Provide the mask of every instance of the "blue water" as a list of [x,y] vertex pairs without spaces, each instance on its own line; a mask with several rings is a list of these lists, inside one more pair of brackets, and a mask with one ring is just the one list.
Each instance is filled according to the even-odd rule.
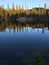
[[47,47],[45,48],[49,47],[49,32],[48,27],[40,28],[35,28],[31,27],[27,26],[29,27],[18,28],[18,30],[16,27],[15,31],[13,28],[9,28],[7,27],[2,31],[0,31],[0,65],[21,65],[21,61],[23,57],[24,54],[25,56],[25,53],[31,50],[36,48],[37,49],[41,49],[45,47]]

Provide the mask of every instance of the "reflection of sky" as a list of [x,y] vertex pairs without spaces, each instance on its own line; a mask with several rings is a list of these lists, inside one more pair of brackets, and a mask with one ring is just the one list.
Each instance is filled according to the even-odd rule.
[[36,28],[28,27],[25,27],[21,28],[14,28],[16,29],[12,28],[11,29],[9,28],[5,28],[5,30],[1,31],[0,32],[1,33],[28,33],[26,32],[31,33],[32,32],[37,33],[38,32],[44,34],[47,30],[48,32],[48,27],[42,28]]
[[[5,5],[9,4],[11,8],[13,2],[15,6],[16,4],[19,5],[19,3],[22,7],[23,4],[24,6],[26,2],[26,6],[27,4],[29,8],[36,7],[38,7],[40,3],[41,7],[43,7],[45,2],[47,3],[47,8],[49,5],[49,0],[0,0],[0,5],[4,4],[5,8],[8,7]],[[30,6],[30,4],[31,4],[31,5]]]
[[[17,50],[26,51],[27,49],[30,49],[34,47],[41,48],[42,46],[48,46],[49,45],[49,31],[44,29],[45,30],[44,33],[42,33],[42,29],[40,28],[39,29],[36,28],[35,29],[30,28],[26,29],[26,31],[23,32],[23,31],[20,32],[19,31],[17,32],[17,31],[14,32],[12,29],[11,31],[9,32],[9,29],[7,28],[5,31],[5,32],[0,32],[0,48],[7,49],[10,50],[11,49],[11,50],[14,53],[14,51],[16,48]],[[12,50],[12,49],[14,49]],[[6,51],[8,51],[6,50]],[[25,30],[25,29],[24,29]],[[9,52],[8,52],[9,53]],[[12,54],[12,53],[11,54]]]
[[[0,32],[0,42],[2,42],[3,43],[3,41],[6,42],[8,41],[10,43],[11,42],[13,43],[13,42],[17,41],[18,42],[20,41],[20,42],[25,42],[26,45],[26,42],[28,42],[27,44],[29,44],[30,42],[34,42],[36,44],[37,43],[37,44],[42,44],[43,43],[43,44],[46,44],[46,43],[49,44],[49,40],[48,39],[49,39],[49,31],[47,30],[47,28],[44,28],[44,32],[42,32],[42,29],[40,28],[38,29],[36,28],[35,29],[32,29],[31,27],[30,28],[26,28],[26,30],[24,29],[24,31],[21,30],[21,31],[19,31],[17,32],[17,30],[14,32],[14,30],[12,29],[11,30],[7,28],[7,29],[5,30],[5,32]],[[11,31],[9,32],[9,30]],[[14,41],[14,40],[16,40]],[[18,40],[20,40],[18,41]],[[24,40],[26,40],[24,41]],[[32,43],[31,44],[32,45]],[[2,40],[2,41],[1,41]],[[13,42],[12,41],[13,41]]]
[[[0,32],[0,60],[1,60],[0,62],[2,61],[3,62],[4,61],[5,63],[7,62],[7,63],[12,63],[11,65],[13,64],[13,65],[15,65],[15,64],[13,64],[13,63],[16,63],[17,55],[20,56],[18,57],[19,60],[19,57],[21,57],[21,54],[23,57],[24,55],[22,55],[23,53],[26,53],[29,50],[29,51],[33,49],[34,50],[34,48],[37,49],[39,48],[39,49],[45,48],[46,47],[46,48],[49,47],[49,32],[46,27],[46,29],[44,28],[45,31],[44,34],[42,34],[42,29],[40,28],[38,29],[36,28],[35,29],[32,29],[31,27],[30,28],[26,28],[28,30],[24,32],[16,32],[14,33],[13,29],[11,29],[11,31],[9,32],[9,29],[7,28],[4,32]],[[40,30],[38,31],[38,30]],[[44,50],[45,51],[45,50]],[[2,59],[2,60],[1,59]],[[10,64],[9,64],[10,65]],[[17,64],[16,64],[17,65]]]

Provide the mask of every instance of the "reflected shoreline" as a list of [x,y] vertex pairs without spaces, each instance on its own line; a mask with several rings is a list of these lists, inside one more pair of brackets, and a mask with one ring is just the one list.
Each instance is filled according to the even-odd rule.
[[[44,33],[44,28],[48,28],[49,31],[49,22],[40,22],[36,23],[38,22],[30,23],[24,23],[20,22],[22,23],[10,22],[11,21],[7,22],[0,22],[0,32],[4,32],[6,29],[7,27],[9,29],[9,33],[12,29],[15,33],[16,29],[18,33],[20,30],[20,32],[23,31],[24,33],[24,29],[32,28],[33,29],[40,29],[38,28],[42,29],[42,33]],[[25,31],[26,31],[26,30],[25,29]]]

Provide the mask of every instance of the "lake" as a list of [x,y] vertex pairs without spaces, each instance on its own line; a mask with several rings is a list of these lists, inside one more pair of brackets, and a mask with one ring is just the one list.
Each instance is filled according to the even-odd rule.
[[[41,65],[47,65],[49,65],[49,61],[48,63],[49,59],[49,22],[45,22],[41,23],[39,21],[39,23],[25,24],[19,24],[8,22],[10,23],[5,22],[7,23],[3,22],[1,22],[0,25],[0,65],[30,65],[28,64],[32,65],[33,64],[35,65],[37,64],[38,65],[39,65],[41,64],[38,64],[38,63],[44,61]],[[33,62],[35,61],[31,62],[32,61],[31,59],[32,59],[35,60],[33,59],[37,60],[38,59],[38,57],[37,55],[37,59],[33,58],[32,57],[35,56],[35,58],[37,54],[38,55],[42,56],[41,55],[44,57],[41,57],[41,61],[38,60],[37,62],[39,62],[37,63],[35,64],[35,62],[37,61]],[[30,53],[31,55],[32,56],[31,58],[30,60],[29,56],[30,57]],[[33,56],[32,55],[32,53],[35,53]],[[42,55],[43,53],[45,55]],[[40,60],[40,57],[39,58]],[[33,63],[31,64],[30,63],[31,63]]]

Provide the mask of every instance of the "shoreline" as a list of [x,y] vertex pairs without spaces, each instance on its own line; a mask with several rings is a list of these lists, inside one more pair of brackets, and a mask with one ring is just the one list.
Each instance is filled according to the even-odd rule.
[[40,21],[38,22],[45,21],[49,21],[49,18],[47,17],[41,17],[43,18],[39,17],[21,17],[17,18],[13,19],[15,18],[0,18],[0,22],[5,21],[6,22],[11,21],[15,22],[13,21],[20,22],[24,22],[22,23],[27,22],[35,22]]

